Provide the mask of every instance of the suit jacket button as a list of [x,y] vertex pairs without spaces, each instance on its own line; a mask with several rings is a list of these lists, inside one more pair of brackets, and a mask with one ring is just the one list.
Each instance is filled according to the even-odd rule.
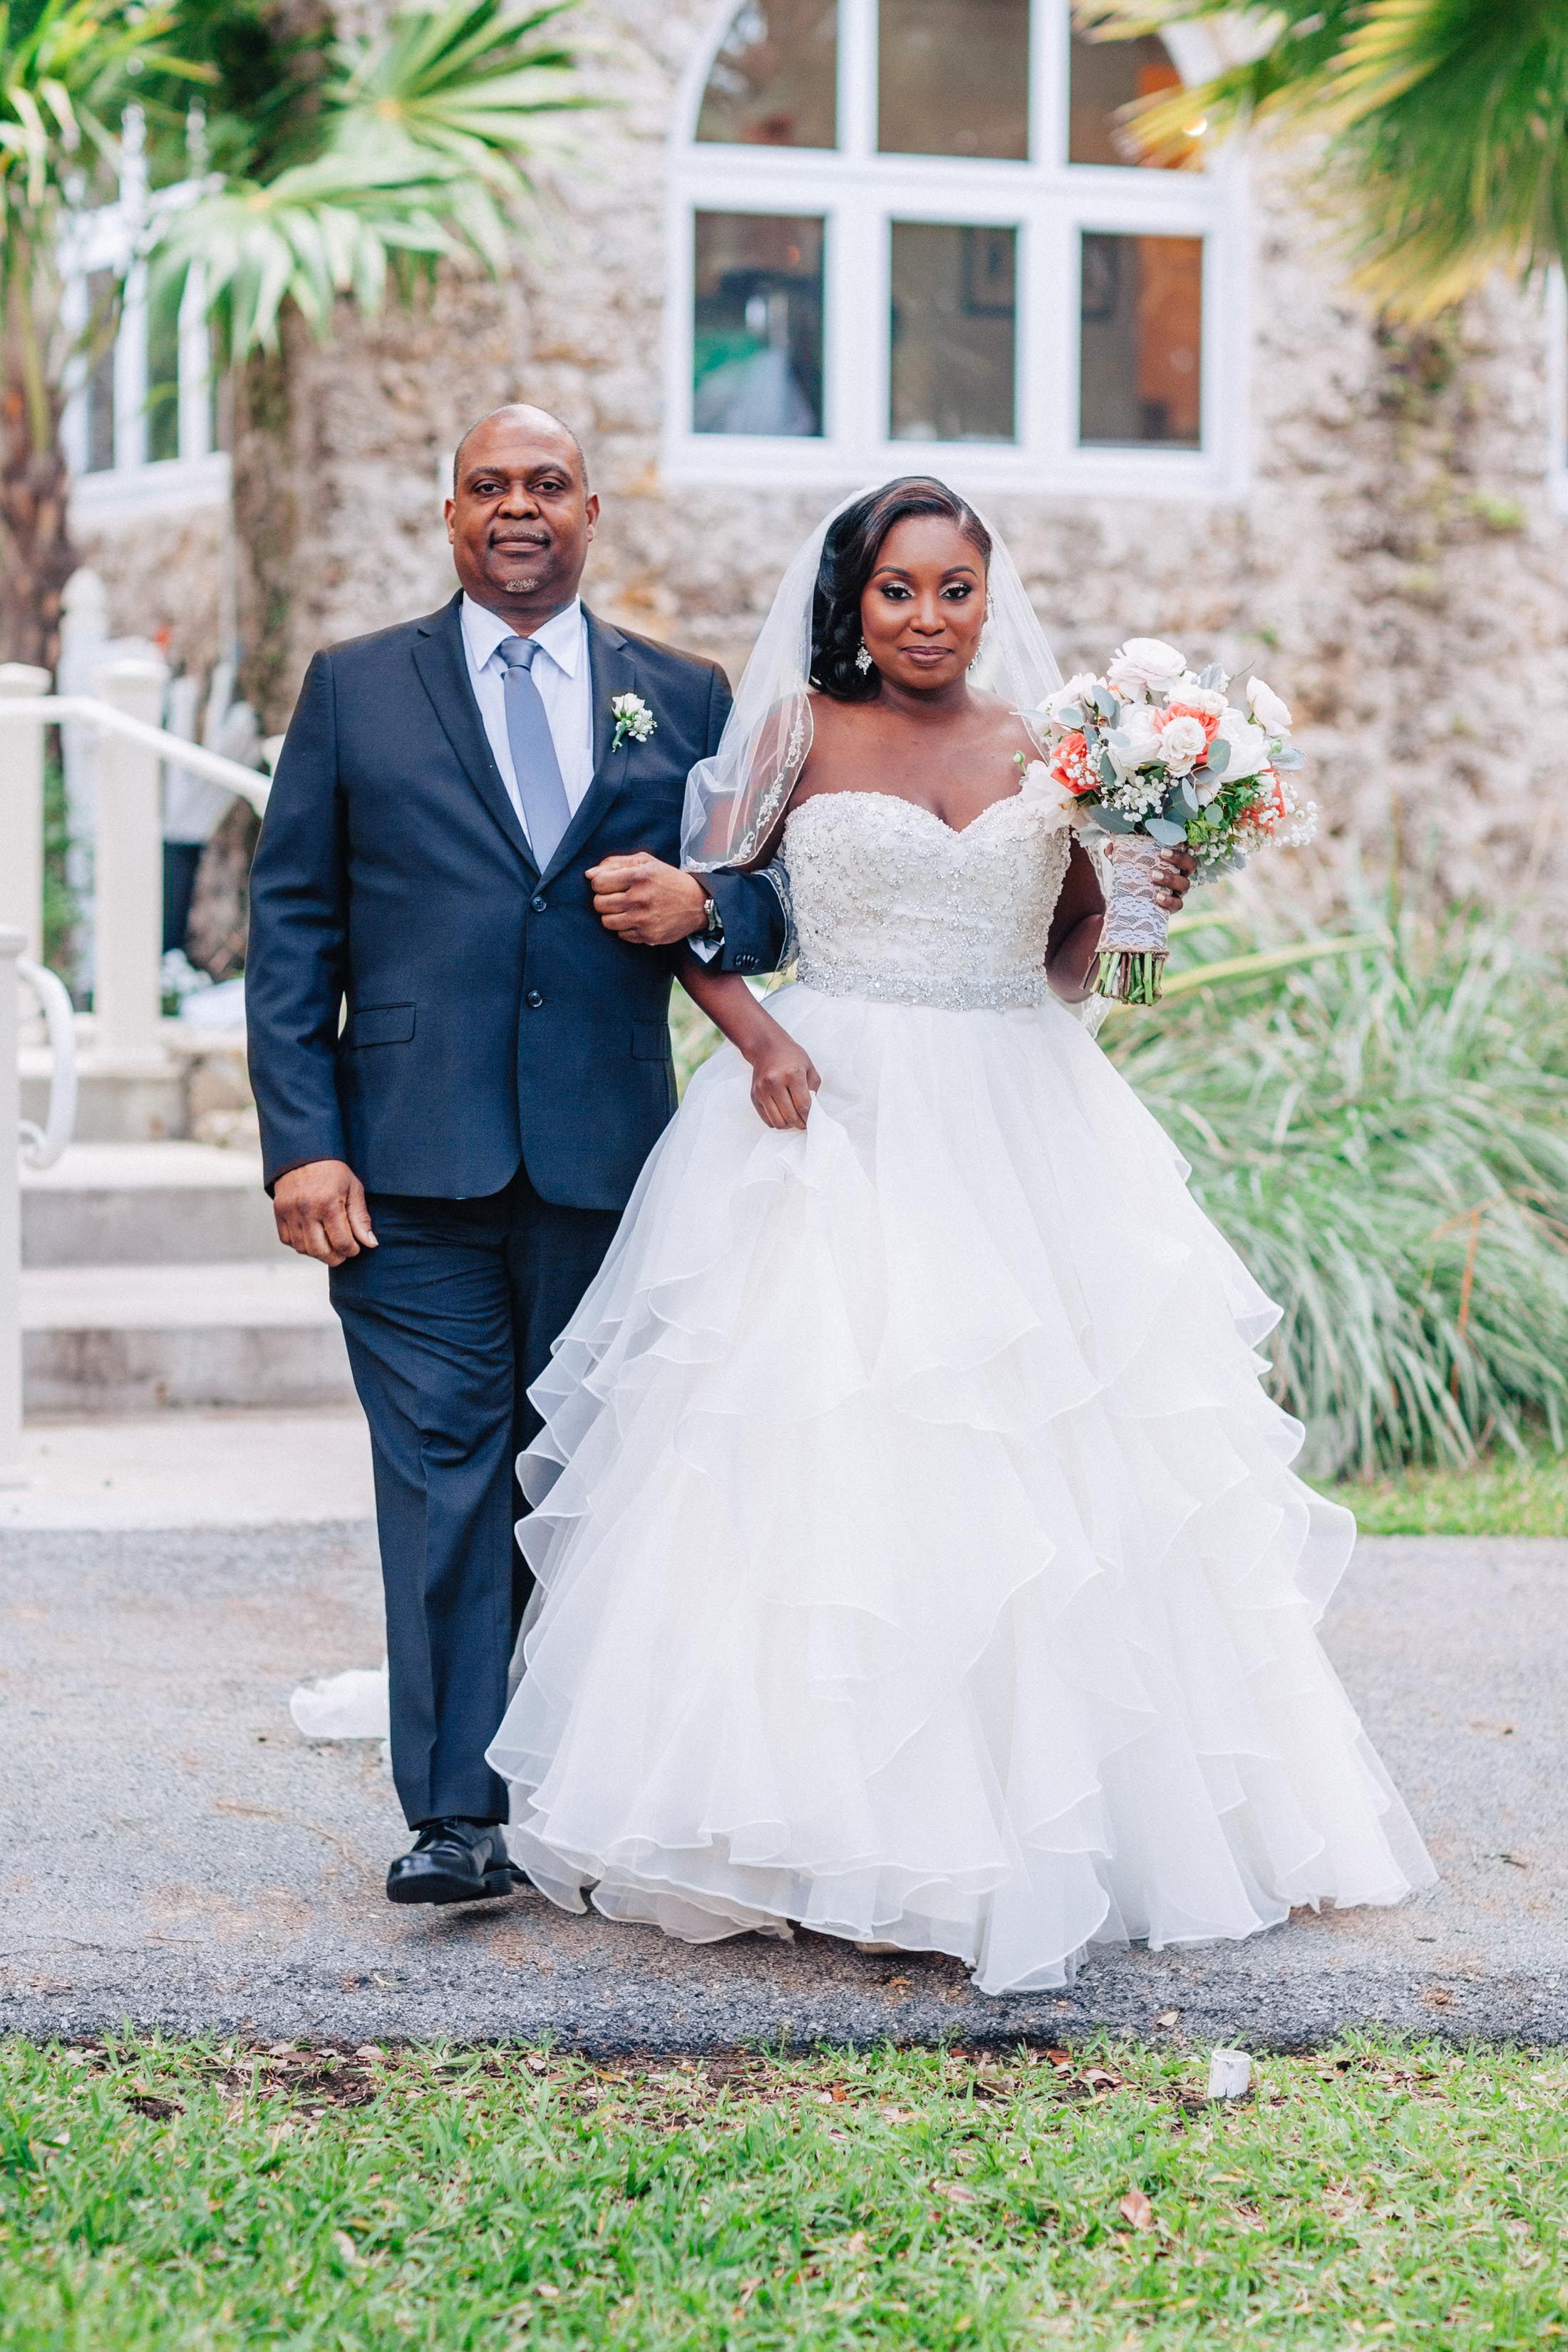
[[531,901],[531,910],[536,914],[541,914],[546,910],[548,901],[541,895],[535,895]]
[[528,1008],[533,1010],[539,1009],[543,1005],[544,1000],[541,992],[536,988],[528,990],[525,998],[525,1003]]
[[741,971],[749,971],[752,969],[755,963],[755,958],[749,954],[742,954],[736,957],[735,961],[736,968]]

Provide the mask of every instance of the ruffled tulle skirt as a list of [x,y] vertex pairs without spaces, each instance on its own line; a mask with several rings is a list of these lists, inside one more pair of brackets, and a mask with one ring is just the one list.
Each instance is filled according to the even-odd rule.
[[1433,1874],[1420,1841],[1313,1633],[1353,1544],[1353,1521],[1291,1475],[1301,1431],[1260,1389],[1256,1349],[1278,1313],[1188,1195],[1179,1153],[1078,1023],[1061,1008],[961,1013],[830,997],[796,985],[769,999],[824,1078],[805,1133],[771,1132],[750,1107],[748,1069],[728,1047],[705,1065],[645,1171],[608,1259],[533,1392],[546,1426],[521,1465],[532,1510],[519,1536],[539,1581],[520,1643],[521,1680],[489,1756],[512,1790],[512,1853],[547,1895],[698,1940],[789,1926],[958,1956],[988,1992],[1061,1985],[1090,1947],[1143,1937],[1155,1947],[1249,1935],[1303,1904],[1391,1903]]

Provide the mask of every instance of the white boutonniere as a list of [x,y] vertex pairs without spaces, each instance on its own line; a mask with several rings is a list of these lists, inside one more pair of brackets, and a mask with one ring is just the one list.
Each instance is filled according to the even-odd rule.
[[618,751],[626,741],[645,743],[655,730],[657,723],[650,709],[639,696],[629,693],[615,697],[611,705],[615,726],[611,748],[612,753]]

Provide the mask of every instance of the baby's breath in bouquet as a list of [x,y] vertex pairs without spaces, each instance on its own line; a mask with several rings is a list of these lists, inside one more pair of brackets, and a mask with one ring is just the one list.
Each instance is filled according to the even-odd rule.
[[1070,823],[1110,835],[1111,890],[1101,935],[1097,987],[1102,996],[1146,1004],[1158,1001],[1167,946],[1167,917],[1155,902],[1154,870],[1163,851],[1183,846],[1198,859],[1199,878],[1234,870],[1269,842],[1305,843],[1315,829],[1315,803],[1299,803],[1289,777],[1303,762],[1290,738],[1290,711],[1261,678],[1249,678],[1242,704],[1227,699],[1228,677],[1216,664],[1193,673],[1179,650],[1156,639],[1133,638],[1119,648],[1103,677],[1079,673],[1040,706],[1051,752],[1028,771],[1029,784],[1058,794]]

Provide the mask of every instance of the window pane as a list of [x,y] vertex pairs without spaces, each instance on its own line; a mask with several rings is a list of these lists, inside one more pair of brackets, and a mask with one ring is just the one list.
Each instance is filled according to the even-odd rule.
[[[1136,100],[1181,84],[1181,77],[1162,40],[1152,35],[1128,41],[1095,42],[1073,33],[1070,45],[1069,163],[1127,166],[1145,162],[1115,120],[1118,110]],[[1195,137],[1187,151],[1166,168],[1195,167],[1201,163],[1201,150]]]
[[146,456],[149,461],[173,459],[179,456],[179,286],[166,283],[148,314]]
[[1086,445],[1157,444],[1194,448],[1200,446],[1203,239],[1196,237],[1082,233],[1079,443]]
[[890,438],[947,441],[1011,441],[1015,436],[1015,383],[1016,230],[1003,226],[894,222],[891,226],[891,355]]
[[812,436],[822,434],[823,269],[824,224],[822,218],[699,213],[695,222],[694,427],[698,432]]
[[703,97],[696,134],[700,142],[759,143],[781,146],[831,148],[837,144],[837,0],[744,0],[718,51]]
[[884,152],[1027,159],[1028,147],[1029,0],[879,0],[879,147]]
[[[86,471],[90,472],[110,470],[114,464],[114,352],[112,339],[98,343],[86,386]],[[110,306],[118,299],[118,283],[112,272],[91,272],[87,282],[89,323],[95,332],[112,313]]]

